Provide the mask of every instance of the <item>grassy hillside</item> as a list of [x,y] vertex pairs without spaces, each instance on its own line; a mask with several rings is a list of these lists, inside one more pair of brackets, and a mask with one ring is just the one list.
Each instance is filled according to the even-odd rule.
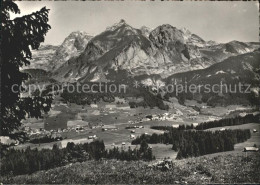
[[42,171],[29,175],[1,177],[0,181],[4,183],[35,183],[33,184],[42,183],[44,184],[53,183],[57,184],[62,183],[106,183],[110,184],[117,183],[136,183],[141,184],[162,183],[166,184],[181,183],[230,183],[228,182],[237,183],[260,183],[260,153],[248,153],[247,158],[243,152],[236,154],[225,153],[216,155],[215,154],[207,156],[176,161],[173,163],[173,167],[166,171],[156,168],[151,167],[152,165],[147,162],[140,161],[136,162],[131,162],[111,160],[95,161],[89,161],[81,163],[76,163],[46,171]]

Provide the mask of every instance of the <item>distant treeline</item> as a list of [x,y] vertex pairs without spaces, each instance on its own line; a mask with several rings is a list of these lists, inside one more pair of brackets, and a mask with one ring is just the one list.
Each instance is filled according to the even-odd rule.
[[136,148],[132,150],[130,148],[127,150],[121,150],[115,147],[115,148],[107,150],[105,148],[104,142],[98,140],[90,143],[80,144],[68,143],[66,148],[59,149],[58,145],[54,144],[52,149],[43,149],[41,150],[28,148],[24,150],[16,150],[11,148],[7,150],[4,156],[1,156],[1,164],[0,162],[1,170],[1,175],[6,175],[11,174],[16,175],[25,174],[29,174],[39,170],[45,170],[53,168],[75,162],[81,162],[92,159],[97,160],[104,158],[108,159],[129,160],[153,160],[154,158],[152,153],[152,149],[148,147],[148,145],[144,140],[141,144],[141,147],[138,149]]
[[96,103],[101,101],[99,100],[103,100],[104,102],[108,102],[110,103],[115,101],[115,99],[113,95],[109,93],[81,93],[75,92],[71,93],[71,92],[64,91],[61,95],[62,99],[63,97],[65,101],[66,101],[80,105],[84,105],[86,104],[90,105],[92,103]]
[[[147,89],[142,87],[138,87],[140,88],[127,88],[125,93],[121,92],[114,92],[116,93],[108,92],[99,92],[99,88],[93,89],[97,92],[90,92],[86,93],[80,92],[70,92],[66,89],[61,93],[61,97],[66,101],[70,102],[71,103],[75,103],[79,105],[83,105],[87,104],[96,103],[102,100],[109,103],[114,102],[116,96],[119,97],[123,98],[128,97],[142,97],[143,101],[139,102],[131,101],[129,102],[129,106],[132,108],[141,107],[148,108],[148,107],[152,108],[157,107],[160,109],[164,110],[168,110],[169,106],[165,104],[164,104],[163,100],[164,98],[159,94],[154,94]],[[47,91],[45,92],[50,92],[50,89]],[[116,84],[119,85],[121,84]]]
[[[196,126],[190,125],[179,125],[178,130],[189,130],[193,129],[200,130],[204,130],[217,127],[221,127],[238,125],[250,123],[260,123],[260,114],[247,114],[246,116],[242,117],[243,116],[239,116],[232,118],[224,118],[224,119],[207,122],[201,123],[200,124]],[[153,129],[160,130],[171,130],[174,128],[171,126],[152,126],[149,128]]]
[[155,144],[157,143],[172,144],[172,150],[178,151],[177,158],[178,159],[190,157],[194,157],[213,153],[234,150],[234,144],[246,141],[248,139],[251,137],[250,130],[230,130],[210,132],[211,131],[187,131],[179,130],[175,128],[172,128],[163,134],[159,134],[145,135],[144,134],[132,141],[132,144],[139,144],[144,141],[148,143]]
[[152,126],[149,128],[157,130],[169,131],[173,129],[182,130],[190,130],[195,128],[197,128],[192,125],[192,124],[190,125],[179,125],[179,127],[177,128],[175,128],[171,126]]
[[250,123],[260,123],[260,114],[255,114],[257,115],[252,114],[248,114],[244,117],[238,116],[234,118],[226,118],[219,120],[212,121],[208,122],[200,123],[197,127],[196,125],[196,130],[203,130],[211,128],[220,127],[229,126],[245,124]]
[[142,96],[144,100],[140,102],[133,102],[135,101],[129,102],[130,109],[131,108],[142,107],[146,108],[148,107],[152,108],[157,107],[162,110],[169,110],[169,106],[164,103],[163,100],[163,99],[160,94],[156,95],[155,95],[148,91],[143,91],[145,92],[142,92],[141,96]]
[[44,143],[48,143],[56,141],[63,140],[63,138],[62,137],[58,137],[44,136],[45,137],[35,138],[30,140],[29,142],[35,144]]

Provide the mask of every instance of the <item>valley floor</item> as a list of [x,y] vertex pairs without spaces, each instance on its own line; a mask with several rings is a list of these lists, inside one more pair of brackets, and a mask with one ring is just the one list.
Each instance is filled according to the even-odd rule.
[[[169,104],[171,108],[168,112],[157,108],[152,109],[137,107],[139,108],[130,109],[128,103],[121,99],[116,100],[116,102],[112,103],[99,102],[96,106],[81,106],[74,104],[69,104],[69,105],[62,103],[60,97],[56,97],[53,102],[52,109],[44,119],[38,120],[29,119],[24,122],[24,126],[31,129],[30,133],[32,137],[39,137],[46,135],[45,131],[40,131],[46,124],[59,127],[59,125],[67,125],[68,129],[59,131],[54,129],[51,133],[53,135],[57,134],[62,136],[64,140],[47,143],[36,144],[26,143],[15,146],[16,149],[25,149],[29,146],[32,148],[36,148],[40,149],[47,148],[51,149],[55,143],[62,147],[66,147],[68,142],[81,143],[92,142],[93,140],[88,137],[95,135],[99,138],[98,139],[103,140],[107,149],[112,148],[115,146],[127,149],[136,147],[135,145],[131,145],[131,140],[130,135],[137,137],[145,133],[151,135],[154,133],[163,133],[163,131],[156,130],[149,128],[152,126],[167,126],[187,124],[188,125],[195,123],[197,124],[203,122],[221,119],[229,115],[232,111],[243,112],[251,109],[251,107],[246,107],[238,105],[233,105],[225,107],[205,107],[205,104],[200,104],[192,100],[185,102],[185,106],[179,104],[176,98],[172,98]],[[175,160],[177,153],[171,150],[172,145],[156,144],[157,145],[152,145],[154,154],[157,159],[170,158]],[[164,114],[166,113],[174,115],[174,119],[162,120],[157,120],[139,121],[145,119],[147,115],[157,115]],[[191,112],[197,112],[192,108],[195,106],[200,108],[200,113],[195,116],[190,116]],[[141,126],[144,128],[135,128],[135,133],[131,133],[132,129],[126,129],[127,126]],[[256,127],[257,130],[260,130],[258,126],[259,125],[251,126],[244,125],[243,129],[247,128],[251,130]],[[83,130],[78,132],[74,129],[78,127],[83,127]],[[117,104],[118,100],[122,101],[122,104]],[[105,131],[103,129],[105,128],[109,128]],[[125,145],[121,146],[124,141]],[[244,147],[248,145],[240,145]],[[38,132],[41,135],[37,136]]]

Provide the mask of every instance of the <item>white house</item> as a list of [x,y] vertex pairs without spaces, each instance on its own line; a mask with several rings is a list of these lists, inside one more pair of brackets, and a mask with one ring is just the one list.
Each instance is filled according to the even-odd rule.
[[171,126],[174,128],[179,128],[179,124],[175,124]]
[[184,114],[179,110],[177,108],[176,113],[177,115],[182,116]]
[[131,134],[130,137],[131,139],[135,139],[135,135]]
[[246,152],[250,151],[255,152],[259,151],[259,148],[255,147],[245,147],[244,150],[244,152]]
[[90,107],[93,108],[98,108],[98,105],[96,104],[90,104]]

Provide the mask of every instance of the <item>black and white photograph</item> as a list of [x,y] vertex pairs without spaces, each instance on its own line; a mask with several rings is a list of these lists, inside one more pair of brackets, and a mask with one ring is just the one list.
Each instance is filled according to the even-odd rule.
[[1,111],[0,148],[0,184],[249,184],[260,184],[260,82],[259,1],[195,1],[123,0],[64,1],[44,0],[26,1],[2,0],[1,7],[0,98]]

